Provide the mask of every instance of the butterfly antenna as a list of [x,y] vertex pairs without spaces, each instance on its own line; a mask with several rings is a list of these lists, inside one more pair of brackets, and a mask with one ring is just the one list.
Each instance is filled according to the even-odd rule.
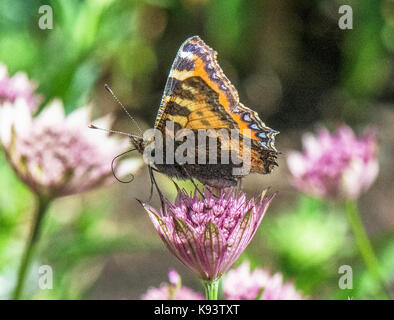
[[107,91],[112,95],[114,99],[121,107],[132,121],[135,124],[141,135],[143,135],[143,132],[138,123],[130,114],[124,106],[120,101],[117,96],[113,93],[112,89],[106,84],[104,86]]
[[131,174],[131,178],[128,180],[123,180],[119,179],[116,175],[114,165],[115,167],[115,162],[118,158],[123,156],[124,155],[128,153],[136,150],[135,148],[130,150],[129,150],[120,154],[113,158],[112,162],[111,163],[111,167],[113,175],[115,178],[117,180],[122,183],[129,183],[133,181],[134,180],[134,176],[135,175]]
[[104,131],[108,133],[113,133],[118,134],[125,135],[129,137],[130,137],[134,136],[132,135],[131,134],[119,131],[107,129],[98,127],[92,124],[88,125],[89,128],[103,131]]

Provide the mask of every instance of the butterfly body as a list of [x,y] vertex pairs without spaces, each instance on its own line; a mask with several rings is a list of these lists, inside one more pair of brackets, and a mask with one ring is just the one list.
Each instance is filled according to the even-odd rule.
[[[203,145],[199,140],[195,147],[194,154],[189,162],[174,161],[154,164],[157,170],[171,177],[182,179],[188,179],[195,178],[204,184],[220,188],[236,185],[239,177],[244,175],[240,173],[234,173],[234,169],[242,167],[245,153],[250,155],[250,172],[265,174],[270,173],[276,164],[277,151],[274,146],[275,136],[278,132],[266,126],[256,112],[244,106],[239,100],[238,93],[221,69],[216,60],[216,52],[205,44],[197,35],[186,40],[180,47],[169,74],[158,113],[156,119],[154,128],[160,131],[166,139],[170,137],[174,140],[178,133],[185,129],[194,134],[197,142],[198,133],[204,130],[208,132]],[[213,163],[201,163],[199,156],[202,150],[208,153],[213,151],[217,161]],[[138,137],[133,136],[131,141],[142,154],[149,143]],[[237,132],[236,140],[232,136],[214,135],[218,132],[231,132]],[[230,162],[223,161],[222,150],[231,152]],[[169,149],[165,146],[160,150],[166,159]],[[175,139],[174,148],[181,146],[184,141]],[[215,148],[207,147],[212,139],[216,141]],[[169,122],[173,127],[168,128]]]
[[[239,177],[233,175],[233,169],[236,165],[240,168],[241,164],[235,165],[231,163],[227,164],[222,164],[218,158],[218,164],[200,164],[199,165],[197,155],[193,165],[186,163],[180,164],[175,161],[167,164],[166,162],[154,163],[154,165],[158,171],[172,178],[183,180],[194,178],[207,185],[218,188],[223,188],[237,185],[237,178]],[[141,154],[143,154],[147,145],[153,141],[146,143],[142,137],[132,136],[132,143]],[[164,148],[163,153],[166,159],[166,152]],[[180,144],[175,144],[175,149],[178,145]]]

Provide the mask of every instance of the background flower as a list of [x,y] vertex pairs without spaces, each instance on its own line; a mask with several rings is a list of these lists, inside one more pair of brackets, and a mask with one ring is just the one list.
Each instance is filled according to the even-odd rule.
[[[111,162],[114,157],[125,150],[128,144],[128,140],[109,137],[105,134],[100,134],[88,128],[90,121],[90,107],[79,108],[66,117],[64,111],[62,103],[58,100],[52,101],[38,116],[33,118],[27,101],[23,99],[17,99],[14,103],[6,102],[0,110],[0,140],[4,148],[9,161],[20,178],[33,190],[40,195],[50,198],[79,193],[104,184],[114,180],[111,168]],[[141,164],[141,160],[128,160],[128,162],[122,162],[117,171],[117,175],[121,176],[136,170]],[[102,126],[109,127],[111,122],[110,116],[95,121]]]
[[259,198],[247,200],[244,193],[238,193],[233,189],[222,190],[220,196],[215,196],[212,192],[205,190],[204,199],[199,199],[196,191],[193,197],[180,189],[174,204],[167,201],[168,206],[158,211],[147,204],[143,204],[160,236],[170,251],[183,263],[196,273],[201,279],[210,281],[220,278],[223,273],[227,271],[247,246],[254,235],[273,197],[266,197],[266,189]]
[[272,276],[265,270],[257,268],[251,272],[249,262],[243,262],[240,266],[229,271],[223,278],[223,293],[226,300],[252,300],[256,299],[267,300],[297,300],[302,299],[301,293],[297,291],[294,285],[290,282],[283,282],[283,277],[281,273],[276,273]]
[[[223,278],[222,284],[223,296],[224,300],[254,300],[258,299],[265,300],[298,300],[302,299],[302,295],[291,282],[284,282],[282,274],[278,273],[271,275],[265,270],[258,267],[251,272],[249,262],[243,262],[239,267],[231,269]],[[141,296],[141,300],[199,300],[204,299],[202,295],[187,287],[181,286],[181,279],[178,273],[172,269],[169,274],[169,278],[176,275],[178,280],[177,284],[171,284],[164,283],[158,288],[151,288]]]
[[145,293],[141,297],[142,300],[203,300],[204,298],[202,295],[196,292],[189,288],[185,287],[181,285],[181,279],[178,273],[173,269],[171,269],[168,275],[170,283],[164,283],[158,288],[151,288]]
[[343,125],[336,132],[331,133],[326,129],[320,129],[316,137],[309,133],[304,135],[303,140],[303,152],[294,152],[290,153],[287,159],[289,169],[292,175],[292,180],[294,185],[305,193],[316,196],[334,198],[358,198],[360,194],[368,189],[377,176],[379,167],[377,155],[377,146],[375,134],[372,130],[365,130],[362,136],[358,138],[348,126]]
[[9,76],[7,68],[4,64],[0,63],[0,104],[1,104],[7,101],[14,103],[17,98],[23,98],[26,102],[31,111],[35,111],[42,100],[41,96],[37,95],[35,92],[37,85],[35,82],[29,80],[26,74],[22,72],[18,72],[12,77]]

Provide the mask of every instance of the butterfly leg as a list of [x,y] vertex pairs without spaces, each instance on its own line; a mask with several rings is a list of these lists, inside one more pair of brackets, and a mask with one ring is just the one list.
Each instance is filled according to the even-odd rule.
[[150,195],[148,200],[148,204],[152,199],[153,195],[154,183],[152,178],[152,174],[149,170],[150,176],[151,185],[150,190]]
[[159,188],[153,173],[153,171],[159,172],[159,171],[155,169],[150,166],[149,167],[149,172],[151,180],[152,186],[151,188],[153,188],[153,184],[156,188],[156,189],[158,192],[160,199],[163,210],[163,213],[165,213],[165,204],[164,197],[162,193]]
[[194,181],[192,177],[191,179],[190,179],[194,186],[198,192],[202,197],[205,201],[205,197],[204,194],[200,190]]
[[194,186],[203,199],[205,200],[205,197],[201,190],[200,190],[194,181],[194,180],[188,172],[185,167],[181,167],[182,169],[191,181]]
[[243,182],[242,178],[239,178],[238,183],[238,192],[241,192],[243,188]]
[[[170,179],[176,187],[178,189],[180,189],[176,182],[175,183],[174,179],[168,176],[165,176]],[[164,173],[153,167],[151,167],[152,173],[153,171],[161,174],[165,174]],[[151,184],[152,182],[151,189],[153,189],[153,182],[151,177]],[[160,193],[159,189],[158,192]]]
[[[164,174],[164,173],[153,167],[152,166],[152,171],[162,174]],[[174,180],[172,179],[174,178],[168,177],[170,176],[164,175],[171,180],[174,184],[176,184]]]

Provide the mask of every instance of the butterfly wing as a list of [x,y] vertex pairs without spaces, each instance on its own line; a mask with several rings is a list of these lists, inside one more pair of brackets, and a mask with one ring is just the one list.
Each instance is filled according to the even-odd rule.
[[224,74],[216,60],[217,53],[209,47],[199,38],[199,37],[195,36],[186,40],[179,49],[169,74],[156,120],[155,124],[155,128],[162,129],[168,119],[179,124],[181,128],[196,129],[207,129],[234,128],[236,125],[229,114],[229,111],[237,106],[239,102],[238,93]]
[[[277,151],[274,146],[275,136],[278,132],[266,126],[258,116],[258,114],[240,103],[238,93],[224,73],[216,59],[217,53],[203,42],[197,35],[186,40],[181,46],[171,68],[155,123],[155,127],[164,133],[166,122],[170,121],[174,122],[175,130],[186,128],[191,130],[208,129],[239,129],[241,136],[251,137],[252,172],[268,173],[274,165]],[[240,144],[241,153],[244,146]]]

